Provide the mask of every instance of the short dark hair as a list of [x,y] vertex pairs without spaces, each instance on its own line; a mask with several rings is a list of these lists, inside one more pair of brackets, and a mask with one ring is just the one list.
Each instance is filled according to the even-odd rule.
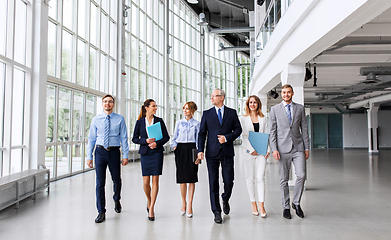
[[109,94],[107,94],[102,98],[102,102],[105,98],[109,97],[112,98],[114,104],[115,102],[115,100],[113,96]]

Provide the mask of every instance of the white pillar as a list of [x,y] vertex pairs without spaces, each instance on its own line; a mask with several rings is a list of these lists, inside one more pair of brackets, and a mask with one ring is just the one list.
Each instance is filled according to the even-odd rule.
[[[304,88],[305,66],[304,64],[288,64],[284,69],[281,74],[281,81],[282,85],[289,84],[293,87],[294,94],[293,98],[293,102],[304,105]],[[292,163],[291,172],[290,177],[291,175],[291,177],[288,183],[291,189],[295,184],[296,178],[294,165]]]
[[47,52],[48,40],[47,36],[48,30],[48,6],[42,1],[33,1],[33,35],[32,52],[33,52],[31,88],[31,100],[30,104],[31,110],[30,127],[31,125],[30,137],[28,146],[30,150],[29,162],[30,162],[29,169],[36,169],[40,165],[45,165],[45,156],[46,108],[47,71]]
[[375,106],[374,104],[371,104],[369,109],[367,110],[368,126],[368,149],[369,153],[378,153],[378,127],[378,112],[379,106]]

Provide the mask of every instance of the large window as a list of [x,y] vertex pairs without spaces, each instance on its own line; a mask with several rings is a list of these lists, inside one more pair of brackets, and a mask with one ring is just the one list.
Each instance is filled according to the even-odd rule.
[[130,149],[138,147],[130,141],[141,106],[145,100],[151,98],[155,100],[158,106],[157,116],[163,117],[164,108],[163,103],[164,89],[164,69],[165,65],[164,60],[164,4],[159,0],[147,0],[133,1],[127,0],[126,5],[130,7],[126,20],[125,33],[125,47],[126,51],[125,58],[125,70],[126,74],[125,81],[125,91],[126,101],[125,99],[126,112],[125,116],[128,130]]
[[0,2],[0,165],[0,176],[16,173],[29,168],[29,162],[26,141],[29,137],[28,119],[30,114],[27,106],[30,101],[29,97],[31,78],[31,32],[28,30],[32,28],[31,7],[29,1],[17,0],[4,0]]
[[[197,15],[185,4],[180,0],[170,1],[169,28],[169,46],[171,46],[169,65],[169,70],[170,74],[169,81],[169,102],[170,108],[169,117],[170,123],[168,127],[171,133],[173,133],[176,121],[183,117],[182,106],[188,101],[193,101],[197,104],[199,109],[201,109],[202,100],[201,95],[201,86],[202,80],[200,61],[201,56],[200,47],[200,27],[197,25],[198,19]],[[196,111],[194,118],[201,121],[201,111]]]
[[60,0],[49,2],[48,35],[48,64],[47,108],[46,110],[47,124],[45,156],[45,165],[49,168],[54,179],[90,169],[85,166],[86,148],[89,126],[93,117],[102,111],[95,102],[100,102],[101,95],[110,94],[116,96],[115,86],[118,81],[117,66],[117,43],[118,39],[117,28],[117,17],[118,5],[117,1],[97,0]]

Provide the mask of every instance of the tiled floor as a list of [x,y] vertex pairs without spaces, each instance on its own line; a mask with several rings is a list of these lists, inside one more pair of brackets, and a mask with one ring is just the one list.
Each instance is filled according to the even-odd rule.
[[173,155],[166,156],[160,183],[160,190],[156,207],[156,222],[148,221],[145,209],[146,202],[142,187],[140,162],[131,163],[123,168],[122,213],[116,214],[113,209],[111,180],[108,176],[107,192],[107,218],[104,223],[98,224],[93,222],[97,214],[95,206],[95,175],[93,171],[51,183],[50,196],[45,192],[39,193],[35,202],[29,199],[22,202],[19,209],[8,208],[0,212],[0,239],[12,240],[27,239],[203,239],[307,239],[311,240],[322,239],[391,239],[391,150],[381,150],[379,155],[369,156],[366,150],[312,150],[308,164],[308,178],[301,204],[306,217],[300,220],[292,211],[293,220],[287,220],[282,217],[279,186],[278,165],[276,160],[269,160],[266,176],[267,185],[265,206],[268,214],[266,220],[252,215],[251,206],[248,198],[242,163],[245,159],[235,158],[235,184],[231,204],[231,212],[229,216],[224,216],[224,223],[220,225],[213,222],[213,215],[210,210],[206,163],[201,164],[199,175],[200,182],[196,184],[196,190],[194,204],[194,217],[190,219],[180,215],[180,196],[179,187],[175,182],[175,167]]

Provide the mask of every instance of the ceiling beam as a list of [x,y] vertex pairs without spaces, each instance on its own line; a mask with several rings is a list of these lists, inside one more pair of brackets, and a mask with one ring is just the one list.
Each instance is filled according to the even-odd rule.
[[375,97],[361,101],[354,103],[350,104],[349,107],[351,109],[353,109],[363,107],[368,107],[372,104],[374,104],[391,101],[391,94],[386,94],[384,95],[383,95]]

